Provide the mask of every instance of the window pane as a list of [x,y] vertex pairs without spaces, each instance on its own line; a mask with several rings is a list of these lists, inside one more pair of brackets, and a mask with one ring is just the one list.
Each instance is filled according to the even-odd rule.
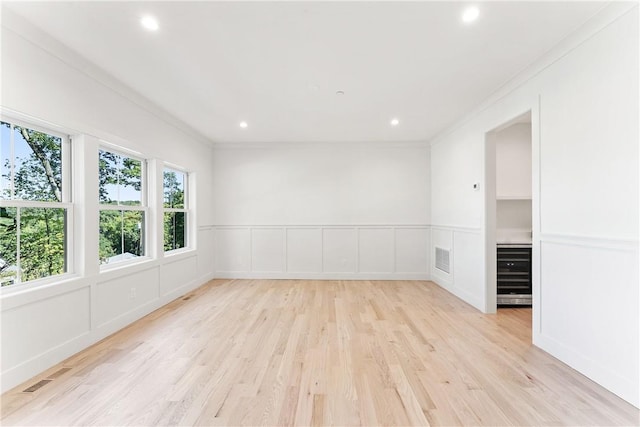
[[123,248],[124,246],[123,254],[125,255],[130,254],[136,257],[144,255],[144,242],[143,238],[144,222],[144,212],[136,211],[124,211],[123,232]]
[[134,211],[100,211],[100,231],[99,254],[101,264],[110,264],[138,257],[144,255],[144,212]]
[[119,257],[122,253],[122,211],[100,211],[100,215],[99,228],[100,232],[99,237],[99,255],[101,264],[107,264],[111,262],[116,262],[123,257]]
[[165,169],[164,172],[164,208],[185,208],[184,192],[186,173]]
[[107,204],[117,204],[119,199],[118,194],[118,172],[122,158],[116,154],[101,150],[99,152],[99,197],[100,203]]
[[16,218],[17,208],[10,208],[0,207],[0,286],[6,286],[14,284],[17,279],[17,273],[18,269],[17,264],[17,225]]
[[11,197],[10,190],[10,168],[11,146],[11,132],[10,123],[0,122],[0,199],[8,199]]
[[14,145],[14,198],[25,200],[50,201],[62,202],[62,180],[61,157],[62,142],[61,138],[25,128],[15,126],[13,131]]
[[186,246],[185,233],[186,212],[164,212],[164,250],[168,251],[185,247]]
[[141,205],[142,201],[142,161],[122,156],[108,151],[99,150],[99,198],[101,203],[106,204]]
[[141,205],[142,199],[142,193],[141,189],[142,181],[142,165],[141,161],[125,157],[122,159],[122,165],[120,171],[120,203],[124,205]]
[[66,208],[22,208],[20,212],[20,250],[19,254],[20,260],[21,278],[22,282],[64,273],[66,269],[65,262],[65,236]]

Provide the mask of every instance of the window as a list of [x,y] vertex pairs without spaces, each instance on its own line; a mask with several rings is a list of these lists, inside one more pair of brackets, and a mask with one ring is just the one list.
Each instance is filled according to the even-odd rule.
[[187,245],[188,206],[186,198],[187,174],[173,169],[165,168],[163,173],[164,211],[164,251],[170,251],[186,247]]
[[4,287],[64,273],[68,271],[67,243],[70,239],[68,225],[71,212],[70,193],[68,185],[69,151],[69,141],[67,137],[44,130],[37,130],[31,125],[24,126],[2,121],[0,125],[0,286]]
[[113,152],[104,150],[99,150],[99,198],[100,204],[99,233],[99,256],[101,264],[111,264],[143,256],[145,255],[145,225],[146,203],[144,192],[144,161]]

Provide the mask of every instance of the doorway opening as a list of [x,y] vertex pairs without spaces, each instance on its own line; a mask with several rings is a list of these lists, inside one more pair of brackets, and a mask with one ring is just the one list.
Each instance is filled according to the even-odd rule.
[[487,312],[493,312],[503,307],[533,309],[533,234],[534,230],[533,199],[533,158],[532,113],[529,111],[506,122],[486,133],[485,142],[485,228],[486,292]]

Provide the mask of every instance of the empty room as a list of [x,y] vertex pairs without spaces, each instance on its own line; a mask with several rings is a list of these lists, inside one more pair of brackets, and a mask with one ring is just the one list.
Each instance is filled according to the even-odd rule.
[[1,1],[0,6],[0,421],[1,425],[396,426],[640,425],[640,81],[639,5],[637,1],[390,2],[152,1]]

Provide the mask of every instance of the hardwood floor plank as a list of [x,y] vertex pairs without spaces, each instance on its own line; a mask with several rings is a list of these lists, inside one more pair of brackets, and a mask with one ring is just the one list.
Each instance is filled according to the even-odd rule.
[[[431,282],[416,281],[216,280],[177,300],[3,395],[0,418],[3,425],[344,425],[434,425],[639,425],[640,411],[531,344],[531,310],[508,308],[486,316]],[[44,378],[53,380],[34,393],[21,391]]]

